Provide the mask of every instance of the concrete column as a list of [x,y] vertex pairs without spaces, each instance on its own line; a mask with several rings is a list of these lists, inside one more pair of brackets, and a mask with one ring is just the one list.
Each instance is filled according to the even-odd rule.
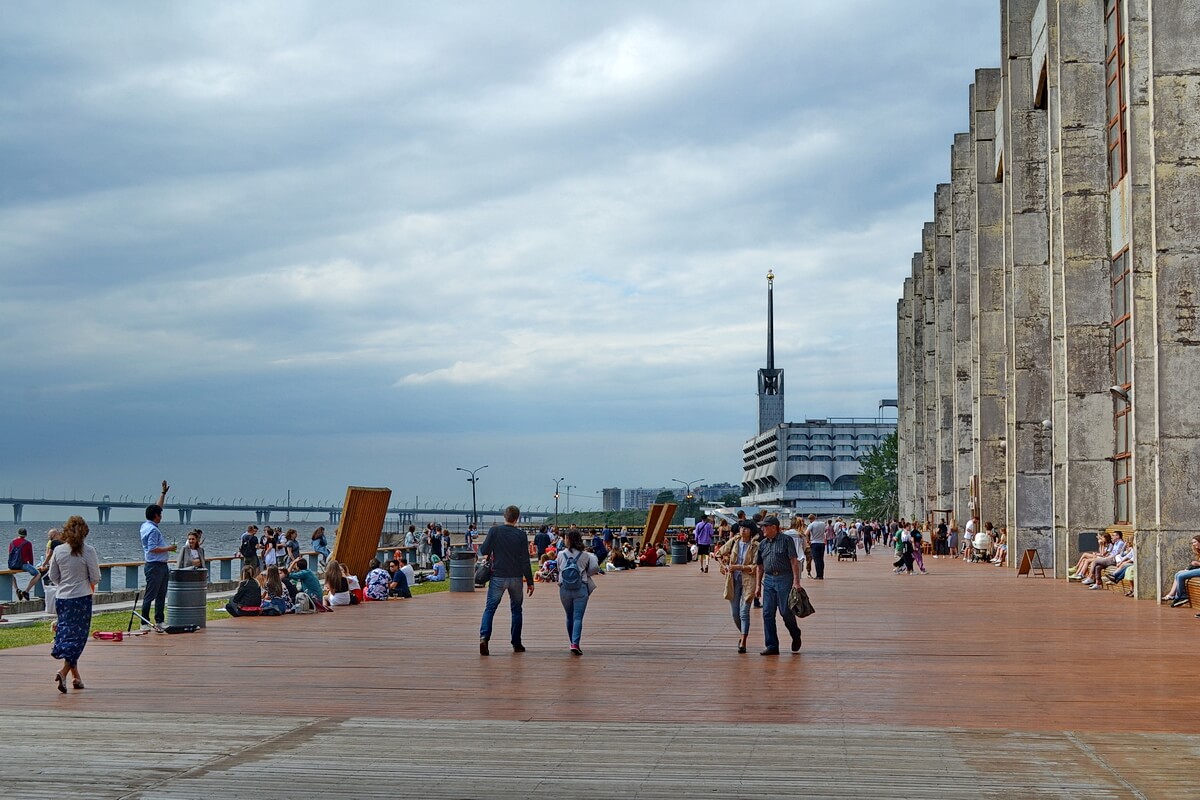
[[953,367],[954,339],[954,315],[952,257],[953,228],[952,189],[951,184],[938,184],[935,194],[934,233],[935,327],[936,331],[935,352],[935,366],[936,462],[935,509],[952,509],[954,485],[954,378]]
[[939,417],[937,375],[937,327],[936,306],[937,288],[935,255],[936,239],[935,223],[929,222],[924,225],[922,236],[921,271],[924,303],[922,340],[923,350],[922,390],[923,437],[918,444],[924,479],[920,500],[921,521],[927,519],[937,499],[939,474],[938,465],[938,433]]
[[1113,402],[1107,389],[1112,383],[1110,257],[1105,99],[1105,31],[1102,5],[1085,0],[1059,0],[1047,3],[1047,102],[1050,142],[1050,254],[1053,285],[1054,381],[1053,423],[1055,537],[1059,564],[1073,564],[1079,555],[1078,536],[1081,532],[1102,530],[1113,521],[1113,467],[1107,459],[1112,453]]
[[1139,532],[1152,532],[1154,564],[1139,551],[1138,596],[1163,593],[1173,572],[1187,564],[1190,538],[1200,530],[1196,499],[1200,494],[1200,416],[1196,410],[1197,390],[1200,386],[1200,212],[1200,17],[1200,1],[1180,0],[1170,3],[1147,0],[1129,0],[1130,166],[1134,279],[1134,449],[1135,523]]
[[902,300],[898,303],[898,369],[897,384],[898,388],[897,431],[898,459],[897,480],[899,515],[911,519],[915,509],[915,463],[913,441],[916,414],[915,395],[914,332],[914,278],[905,278]]
[[1007,495],[1005,398],[1007,394],[1007,340],[1005,312],[1003,187],[997,178],[997,109],[1001,93],[1001,75],[997,68],[976,71],[971,124],[975,187],[975,239],[971,267],[973,317],[972,322],[972,379],[975,386],[972,419],[973,469],[978,481],[978,513],[982,519],[1005,519]]
[[974,155],[970,132],[955,135],[951,156],[953,237],[952,241],[953,339],[952,369],[953,387],[953,411],[952,446],[954,462],[952,499],[953,519],[961,525],[969,518],[969,490],[973,473],[972,461],[974,448],[972,439],[973,406],[972,383],[972,293],[971,270],[974,246],[975,208]]
[[1005,525],[1008,529],[1011,563],[1027,548],[1037,548],[1044,563],[1054,564],[1051,464],[1051,430],[1042,424],[1051,416],[1050,357],[1050,290],[1047,201],[1047,128],[1045,111],[1034,107],[1031,68],[1031,22],[1038,3],[1033,0],[1002,0],[1002,93],[1004,136],[1004,189],[1006,289],[1006,317],[1010,324],[1008,334],[1010,385],[1007,401],[1007,440],[1009,511]]

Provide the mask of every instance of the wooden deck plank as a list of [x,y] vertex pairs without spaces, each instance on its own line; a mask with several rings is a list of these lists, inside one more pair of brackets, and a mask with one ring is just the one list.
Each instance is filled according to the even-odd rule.
[[[52,741],[41,749],[18,745],[0,765],[0,782],[21,786],[25,797],[253,798],[286,800],[301,794],[377,798],[402,796],[449,797],[793,797],[896,798],[1129,797],[1180,798],[1192,796],[1189,771],[1196,737],[1167,734],[1132,734],[1119,746],[1140,753],[1117,774],[1066,734],[879,727],[850,729],[827,725],[586,723],[336,718],[291,721],[283,728],[278,718],[250,715],[234,718],[206,714],[86,715],[68,720],[56,712],[30,716],[1,712],[0,724],[28,726],[29,737]],[[224,744],[213,751],[205,743],[219,740]]]
[[[394,775],[413,775],[425,797],[560,795],[602,797],[748,796],[909,797],[1190,797],[1190,769],[1200,754],[1200,717],[1192,667],[1200,626],[1191,613],[980,565],[929,559],[930,576],[894,577],[884,557],[829,564],[826,582],[806,582],[819,613],[804,624],[804,647],[800,655],[739,655],[719,575],[682,566],[605,575],[588,609],[582,658],[570,657],[556,588],[542,585],[526,604],[526,654],[514,654],[506,647],[508,611],[501,607],[490,658],[476,653],[483,593],[428,596],[303,617],[216,621],[200,634],[90,643],[81,663],[89,689],[63,696],[54,691],[48,645],[0,652],[7,689],[0,725],[30,733],[5,747],[13,755],[0,769],[0,784],[29,786],[23,797],[76,795],[83,785],[96,797],[294,797],[297,784],[310,795],[350,783],[359,797],[395,796]],[[1097,702],[1111,686],[1108,675],[1120,678],[1120,707]],[[755,619],[751,644],[761,648],[761,620]]]
[[[89,690],[60,699],[49,680],[54,667],[45,645],[0,652],[6,673],[15,684],[9,707],[165,711],[175,706],[175,691],[145,692],[145,684],[176,687],[186,678],[207,712],[232,713],[259,709],[268,696],[273,714],[369,714],[382,707],[406,717],[676,721],[755,719],[799,723],[833,719],[844,724],[904,724],[1042,730],[1200,732],[1200,701],[1194,700],[1192,664],[1200,642],[1200,623],[1189,613],[1048,580],[1023,578],[985,565],[932,561],[930,576],[898,577],[874,557],[831,565],[826,582],[806,582],[819,612],[806,623],[802,654],[760,658],[761,620],[754,620],[750,655],[734,653],[735,633],[717,576],[682,566],[605,575],[588,609],[582,658],[569,658],[556,588],[543,585],[526,603],[526,654],[514,655],[507,646],[508,609],[500,609],[491,658],[478,657],[476,632],[484,594],[444,594],[338,610],[334,615],[214,621],[203,633],[90,643],[81,662]],[[1127,676],[1132,663],[1139,679],[1121,684],[1126,702],[1118,716],[1098,712],[1095,701],[1106,673]],[[745,680],[762,689],[739,698],[727,688]],[[570,701],[555,690],[562,680],[577,687]],[[263,687],[273,674],[280,678],[269,693]],[[479,689],[464,697],[450,692],[464,688]]]

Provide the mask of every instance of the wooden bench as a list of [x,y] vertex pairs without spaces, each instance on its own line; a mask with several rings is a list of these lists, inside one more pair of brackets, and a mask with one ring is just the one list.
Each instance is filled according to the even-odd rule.
[[[1112,583],[1111,579],[1117,568],[1110,566],[1102,570],[1101,584],[1104,589],[1117,588],[1126,594],[1132,593],[1134,589],[1133,580],[1127,577],[1118,583]],[[1121,532],[1121,537],[1125,542],[1128,550],[1134,548],[1136,543],[1136,532],[1122,528],[1110,528],[1108,531],[1116,541],[1116,532]]]
[[1189,601],[1189,607],[1195,609],[1200,607],[1200,578],[1191,578],[1186,581],[1186,591]]

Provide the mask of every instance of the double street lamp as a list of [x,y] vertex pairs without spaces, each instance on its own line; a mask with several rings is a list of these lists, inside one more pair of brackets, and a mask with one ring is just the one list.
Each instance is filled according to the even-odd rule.
[[672,478],[672,480],[685,486],[685,493],[684,500],[688,502],[694,500],[694,495],[692,489],[692,485],[697,484],[705,479],[703,478],[685,482],[681,480]]
[[468,479],[472,487],[472,520],[478,527],[478,518],[476,500],[476,484],[477,480],[476,473],[486,468],[489,465],[484,465],[473,470],[471,470],[459,467],[455,470],[466,472],[471,476]]

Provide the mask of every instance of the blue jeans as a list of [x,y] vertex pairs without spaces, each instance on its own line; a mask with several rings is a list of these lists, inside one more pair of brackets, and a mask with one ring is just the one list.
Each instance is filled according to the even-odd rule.
[[494,616],[506,591],[509,595],[511,614],[511,642],[515,645],[521,643],[523,615],[523,594],[522,589],[523,577],[492,577],[488,585],[486,604],[481,623],[480,638],[491,640]]
[[732,616],[735,624],[743,635],[748,635],[750,628],[750,613],[752,598],[743,600],[743,580],[749,580],[740,572],[734,571],[732,575],[733,579],[733,597],[730,601]]
[[586,583],[574,590],[569,590],[560,585],[560,599],[566,615],[566,626],[571,645],[576,646],[580,645],[584,617],[589,597],[589,590]]
[[823,579],[824,571],[824,557],[826,553],[826,544],[814,542],[811,547],[812,559],[815,572],[816,579]]
[[1176,573],[1174,581],[1173,597],[1181,599],[1187,597],[1186,583],[1187,579],[1200,577],[1200,568],[1184,570]]
[[790,607],[788,601],[793,582],[793,575],[789,572],[780,576],[764,575],[762,587],[762,595],[765,644],[768,649],[780,649],[775,617],[777,609],[793,639],[798,639],[801,635],[795,616]]

